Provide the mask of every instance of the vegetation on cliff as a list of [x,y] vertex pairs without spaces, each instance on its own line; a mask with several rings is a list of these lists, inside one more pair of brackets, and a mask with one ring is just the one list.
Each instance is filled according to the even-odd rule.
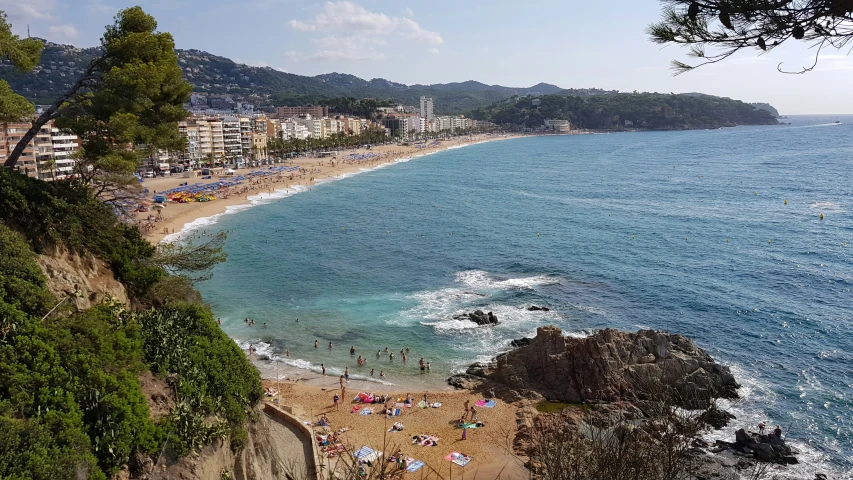
[[[207,306],[186,301],[185,290],[159,287],[179,279],[156,264],[157,250],[140,236],[138,230],[120,223],[111,211],[84,186],[61,182],[45,183],[6,169],[0,169],[0,478],[71,478],[81,472],[87,478],[105,478],[141,455],[154,454],[166,446],[182,456],[214,440],[230,438],[233,449],[242,447],[249,412],[262,396],[259,375],[236,344],[220,330]],[[108,261],[119,280],[127,287],[135,308],[110,301],[77,313],[47,290],[47,280],[37,264],[38,254],[57,246],[91,254]],[[170,386],[178,402],[167,416],[153,419],[137,377],[150,370]]]
[[491,121],[502,125],[534,128],[542,126],[546,119],[569,120],[575,128],[596,129],[614,129],[673,130],[718,128],[740,125],[773,125],[778,123],[770,113],[743,102],[727,98],[704,95],[644,93],[620,93],[607,95],[585,96],[547,95],[536,98],[530,97],[516,98],[474,110],[471,115],[474,119]]

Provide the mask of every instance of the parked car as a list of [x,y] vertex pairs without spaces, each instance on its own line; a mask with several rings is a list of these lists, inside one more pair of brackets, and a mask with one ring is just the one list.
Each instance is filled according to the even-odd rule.
[[155,176],[154,172],[152,171],[148,171],[144,173],[144,177],[147,178],[154,178]]

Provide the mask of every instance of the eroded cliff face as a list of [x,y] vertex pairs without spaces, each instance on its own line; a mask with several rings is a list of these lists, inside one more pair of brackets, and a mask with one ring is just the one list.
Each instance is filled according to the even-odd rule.
[[64,248],[56,248],[39,256],[39,264],[48,279],[48,289],[60,300],[69,296],[68,302],[74,305],[76,309],[83,310],[99,303],[107,296],[111,296],[123,303],[128,304],[127,294],[123,285],[115,279],[112,272],[107,263],[89,254],[79,254],[70,252]]
[[542,398],[569,403],[609,402],[641,400],[651,387],[661,385],[685,392],[685,402],[716,397],[736,398],[738,385],[728,368],[718,364],[691,340],[681,335],[645,330],[634,333],[621,332],[613,329],[605,329],[585,338],[564,337],[561,330],[552,326],[538,328],[536,337],[526,345],[499,356],[491,364],[474,364],[468,370],[467,374],[451,378],[451,384],[457,384],[476,383],[482,380],[495,385],[488,388],[508,390],[510,398]]

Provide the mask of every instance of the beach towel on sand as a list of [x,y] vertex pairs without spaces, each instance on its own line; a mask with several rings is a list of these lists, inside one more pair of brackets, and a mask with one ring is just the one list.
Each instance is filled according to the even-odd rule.
[[467,455],[456,452],[452,452],[443,458],[447,460],[458,465],[463,467],[471,461],[471,457]]
[[408,465],[407,470],[409,472],[416,472],[426,464],[424,462],[419,460],[415,460]]
[[416,405],[421,408],[427,408],[431,405],[427,402],[423,401],[420,402]]
[[475,429],[479,427],[483,427],[485,425],[482,423],[479,422],[475,423],[461,423],[457,424],[457,428],[470,429]]
[[399,416],[401,415],[401,411],[398,407],[397,409],[395,409],[392,415],[395,416]]
[[476,406],[481,407],[490,408],[494,408],[496,405],[496,401],[492,400],[488,400],[482,399],[475,403]]
[[430,405],[432,406],[430,407],[435,408],[439,408],[443,405],[442,404],[441,402],[436,402]]
[[360,459],[366,459],[371,456],[375,455],[375,451],[369,447],[363,446],[353,454],[354,457]]
[[351,413],[355,413],[359,411],[362,407],[359,405],[357,405],[352,408]]
[[371,408],[364,408],[358,413],[361,415],[370,415],[373,413],[373,409]]

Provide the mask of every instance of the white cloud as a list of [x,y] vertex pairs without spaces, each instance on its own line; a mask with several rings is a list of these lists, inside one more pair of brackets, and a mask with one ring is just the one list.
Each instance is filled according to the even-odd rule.
[[290,20],[289,25],[296,31],[322,33],[327,35],[314,41],[319,49],[313,54],[303,56],[290,51],[284,56],[294,60],[337,61],[344,60],[365,61],[386,59],[386,54],[375,47],[386,47],[386,42],[381,39],[393,36],[401,37],[415,43],[433,45],[442,45],[444,41],[440,34],[421,27],[413,18],[413,13],[410,8],[405,10],[405,17],[391,16],[382,13],[370,11],[363,7],[348,0],[339,0],[334,2],[330,1],[325,4],[322,10],[311,20]]
[[407,8],[404,9],[404,16],[409,17],[414,17],[414,13],[412,9],[407,7]]
[[17,25],[38,21],[52,21],[56,19],[51,13],[54,9],[56,5],[55,0],[0,0],[0,9],[6,13],[10,22],[15,26],[25,28],[27,25]]
[[116,13],[118,10],[118,8],[105,4],[104,4],[102,0],[88,0],[87,8],[90,13],[102,15]]
[[78,38],[78,32],[77,28],[70,24],[64,24],[62,25],[55,25],[48,27],[48,32],[49,36],[48,40],[60,42],[63,41],[69,41]]
[[429,54],[437,55],[441,52],[436,48],[431,48],[427,50]]
[[301,55],[293,51],[286,52],[284,57],[294,61],[351,61],[355,62],[366,61],[381,61],[387,58],[385,54],[377,50],[376,47],[386,46],[386,42],[380,38],[370,38],[366,39],[356,36],[348,36],[342,37],[332,35],[313,40],[318,49],[313,54]]
[[412,40],[428,43],[432,45],[440,45],[444,43],[443,38],[436,32],[429,31],[423,28],[416,22],[408,18],[403,18],[401,21],[405,27],[401,29],[404,36]]

